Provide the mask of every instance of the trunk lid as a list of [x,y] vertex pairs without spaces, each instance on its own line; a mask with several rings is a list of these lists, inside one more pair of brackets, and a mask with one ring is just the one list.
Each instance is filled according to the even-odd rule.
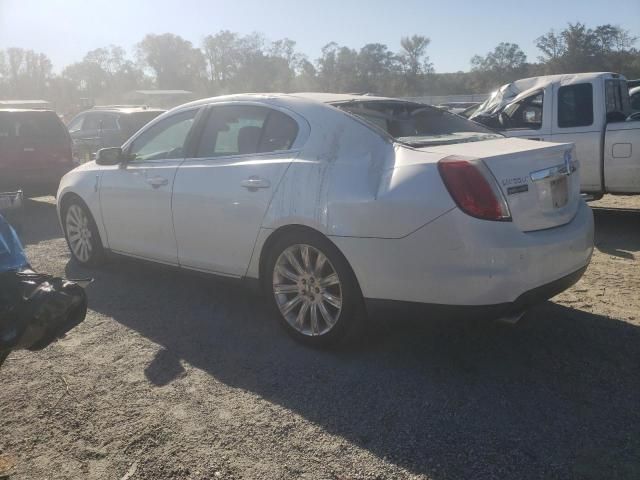
[[523,232],[546,229],[564,225],[573,219],[581,202],[578,164],[576,160],[573,144],[558,144],[514,138],[499,139],[449,145],[423,147],[420,150],[446,155],[454,155],[481,159],[495,177],[508,204],[514,224]]

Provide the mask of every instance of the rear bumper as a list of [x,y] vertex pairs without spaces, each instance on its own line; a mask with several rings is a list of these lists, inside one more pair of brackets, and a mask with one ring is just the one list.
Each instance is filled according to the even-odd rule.
[[415,315],[421,314],[450,319],[463,319],[471,317],[475,319],[495,319],[517,315],[531,307],[547,300],[562,292],[578,282],[588,267],[586,266],[570,274],[544,285],[537,287],[522,294],[513,302],[489,305],[446,305],[374,299],[365,299],[365,304],[367,311],[370,315],[378,315],[389,313],[396,315],[400,312]]
[[560,280],[584,269],[589,263],[593,250],[594,225],[591,209],[582,201],[575,216],[568,224],[550,229],[523,233],[512,222],[491,222],[472,218],[456,208],[403,239],[386,239],[331,237],[351,264],[365,298],[453,306],[500,306],[517,302],[524,294],[549,285],[564,285]]
[[61,179],[65,174],[75,167],[71,165],[55,168],[44,168],[37,170],[26,170],[22,171],[0,172],[0,191],[17,190],[24,190],[25,196],[41,194],[53,194],[56,192]]

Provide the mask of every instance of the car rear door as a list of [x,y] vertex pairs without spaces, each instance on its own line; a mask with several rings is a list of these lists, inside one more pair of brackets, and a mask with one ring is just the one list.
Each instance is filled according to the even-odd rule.
[[117,252],[170,264],[177,264],[177,250],[172,219],[171,206],[172,189],[177,169],[184,159],[184,150],[197,115],[199,107],[178,112],[159,121],[142,131],[125,148],[125,153],[133,157],[126,165],[104,166],[100,178],[100,205],[109,248]]
[[293,114],[259,105],[235,103],[210,107],[207,120],[192,158],[188,158],[178,169],[173,192],[173,221],[175,228],[180,266],[233,276],[242,276],[246,271],[263,218],[275,191],[288,166],[298,153],[302,120],[294,118]]

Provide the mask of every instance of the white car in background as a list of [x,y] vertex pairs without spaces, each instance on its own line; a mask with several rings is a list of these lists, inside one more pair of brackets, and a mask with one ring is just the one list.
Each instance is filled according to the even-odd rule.
[[82,265],[96,265],[107,251],[233,278],[259,280],[272,307],[291,334],[316,345],[339,341],[356,331],[365,319],[365,307],[403,303],[427,304],[436,310],[512,317],[569,287],[579,279],[589,263],[593,248],[593,220],[591,211],[580,198],[578,168],[573,146],[505,137],[489,129],[433,107],[388,98],[331,94],[271,94],[216,97],[183,105],[156,118],[120,148],[100,150],[96,161],[82,165],[63,177],[58,194],[58,212],[72,255]]

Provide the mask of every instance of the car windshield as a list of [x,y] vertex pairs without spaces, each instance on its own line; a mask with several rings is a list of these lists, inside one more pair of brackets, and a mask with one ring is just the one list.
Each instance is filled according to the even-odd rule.
[[149,122],[161,114],[164,111],[144,111],[140,112],[131,113],[122,116],[121,122],[124,130],[130,136],[134,134]]
[[503,136],[481,125],[438,108],[416,103],[396,101],[353,101],[345,103],[333,104],[338,108],[350,113],[383,130],[397,141],[413,146],[424,146],[460,143],[499,138]]

